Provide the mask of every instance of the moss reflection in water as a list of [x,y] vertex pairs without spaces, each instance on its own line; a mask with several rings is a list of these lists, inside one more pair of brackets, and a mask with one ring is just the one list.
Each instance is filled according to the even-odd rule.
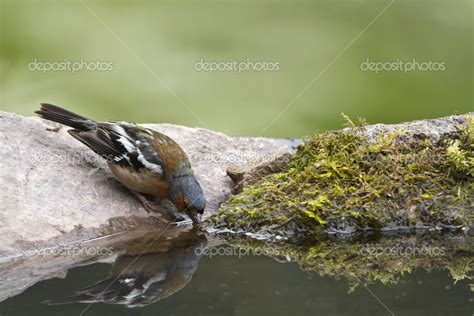
[[[356,287],[377,282],[384,284],[396,284],[404,274],[413,272],[417,267],[430,271],[434,269],[448,270],[454,282],[465,279],[470,280],[474,277],[474,238],[471,236],[451,234],[442,236],[436,233],[423,233],[394,236],[368,237],[358,237],[357,239],[343,240],[336,238],[308,241],[299,245],[233,237],[229,240],[230,244],[253,253],[267,255],[284,262],[295,262],[305,271],[317,273],[322,276],[327,276],[339,279],[347,279],[350,286],[349,291],[353,291]],[[473,291],[473,283],[469,286]]]

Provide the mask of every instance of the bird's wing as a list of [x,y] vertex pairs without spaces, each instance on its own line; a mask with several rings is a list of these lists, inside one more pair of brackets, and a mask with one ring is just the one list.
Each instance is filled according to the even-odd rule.
[[166,135],[145,127],[134,124],[121,122],[119,126],[124,129],[128,136],[136,141],[136,145],[142,154],[142,160],[144,160],[145,165],[150,168],[154,166],[159,165],[163,168],[164,172],[170,172],[170,175],[175,174],[179,172],[184,173],[192,173],[191,167],[187,156],[183,149],[171,138]]
[[119,142],[123,142],[124,146],[127,150],[130,150],[130,143],[135,146],[135,148],[138,153],[137,159],[145,168],[153,172],[163,174],[164,170],[164,163],[162,159],[162,155],[155,150],[152,144],[155,140],[155,132],[147,128],[134,124],[123,122],[117,124],[124,132],[127,137],[125,139],[119,138]]
[[95,130],[83,132],[75,130],[69,131],[71,135],[85,144],[98,154],[112,162],[123,167],[129,167],[138,171],[145,170],[161,176],[164,174],[163,163],[160,157],[149,143],[153,133],[144,128],[134,124],[123,122],[103,122],[97,123],[97,127]]
[[81,131],[73,129],[68,131],[68,133],[75,138],[87,146],[91,149],[96,153],[106,159],[113,159],[114,161],[118,161],[121,159],[122,155],[121,151],[118,149],[99,138],[95,130],[87,131]]
[[82,289],[76,291],[76,295],[70,296],[65,298],[51,299],[42,302],[49,305],[57,305],[75,303],[92,303],[101,302],[111,304],[122,304],[131,307],[145,306],[156,300],[160,299],[159,292],[150,294],[149,289],[151,286],[161,288],[166,278],[166,273],[163,272],[150,276],[143,274],[118,276],[112,275],[108,278],[100,281],[97,283]]
[[152,133],[148,142],[149,146],[158,156],[163,157],[163,163],[166,167],[167,171],[171,173],[171,175],[177,175],[177,173],[192,173],[191,166],[187,155],[181,147],[171,138],[166,135],[150,129],[147,130]]

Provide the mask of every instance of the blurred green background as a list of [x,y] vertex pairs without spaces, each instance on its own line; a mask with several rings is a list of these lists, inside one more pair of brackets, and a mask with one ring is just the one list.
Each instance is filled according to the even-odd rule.
[[[138,122],[162,122],[210,128],[232,135],[260,135],[278,137],[297,137],[342,126],[341,111],[355,118],[362,116],[370,123],[382,122],[388,123],[468,112],[473,110],[473,0],[400,0],[304,1],[300,0],[180,1],[47,1],[1,0],[1,96],[0,109],[30,116],[41,101],[59,104],[86,116],[98,119],[117,119]],[[361,63],[367,60],[386,62],[398,61],[441,62],[445,64],[445,71],[387,71],[381,72],[361,71]],[[207,62],[249,61],[254,62],[270,61],[278,63],[278,71],[220,71],[213,73],[195,70],[195,64],[202,59]],[[113,64],[112,71],[33,71],[28,68],[32,61],[47,62],[79,61],[82,57],[87,62],[101,61]]]

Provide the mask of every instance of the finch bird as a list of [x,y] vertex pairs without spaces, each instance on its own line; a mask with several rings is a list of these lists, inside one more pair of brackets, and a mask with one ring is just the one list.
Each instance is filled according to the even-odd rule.
[[116,179],[132,192],[144,206],[147,211],[160,211],[173,221],[179,221],[184,220],[183,213],[187,214],[195,224],[200,223],[206,204],[202,189],[194,174],[187,156],[183,149],[171,138],[154,130],[131,123],[119,121],[108,121],[98,122],[81,116],[54,105],[42,103],[40,110],[35,112],[42,118],[72,127],[68,132],[72,136],[90,148],[97,154],[106,159],[109,167]]

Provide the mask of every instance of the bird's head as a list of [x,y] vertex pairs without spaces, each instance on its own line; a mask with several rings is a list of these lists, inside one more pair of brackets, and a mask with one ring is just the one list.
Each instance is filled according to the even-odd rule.
[[185,212],[192,220],[194,224],[199,224],[201,221],[201,217],[206,206],[206,201],[201,186],[190,169],[186,172],[181,172],[174,174],[171,180],[170,194],[173,201],[180,212]]

